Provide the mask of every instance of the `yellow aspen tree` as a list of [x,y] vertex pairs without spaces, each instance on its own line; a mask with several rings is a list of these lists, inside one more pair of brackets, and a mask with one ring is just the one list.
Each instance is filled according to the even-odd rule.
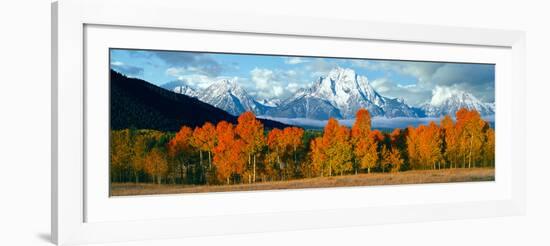
[[368,168],[370,173],[370,168],[375,166],[377,159],[375,156],[374,152],[376,152],[375,143],[371,140],[370,136],[371,130],[371,117],[369,111],[361,107],[356,114],[356,118],[351,130],[351,142],[353,146],[354,162],[355,174],[357,174],[359,168]]

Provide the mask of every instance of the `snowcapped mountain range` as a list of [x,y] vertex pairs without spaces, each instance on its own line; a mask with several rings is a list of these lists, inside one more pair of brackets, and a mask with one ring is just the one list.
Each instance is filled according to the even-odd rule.
[[288,99],[280,106],[266,112],[267,115],[274,117],[299,118],[306,118],[323,120],[333,117],[346,119],[355,117],[355,113],[361,108],[366,108],[373,116],[400,117],[417,117],[419,116],[414,109],[405,104],[403,100],[395,99],[391,99],[380,95],[369,83],[367,77],[357,75],[354,70],[343,68],[335,68],[329,72],[327,76],[322,76],[311,87],[302,89]]
[[417,108],[407,105],[403,99],[386,97],[379,94],[372,86],[367,77],[358,75],[353,69],[339,67],[330,71],[326,76],[322,76],[309,87],[301,89],[285,100],[256,100],[243,88],[237,82],[225,79],[217,81],[205,89],[200,91],[190,87],[183,82],[170,82],[160,87],[196,98],[204,102],[224,110],[233,115],[238,115],[246,111],[251,111],[258,115],[279,118],[300,118],[320,120],[325,120],[331,117],[342,119],[353,119],[358,108],[366,108],[374,116],[384,116],[388,118],[401,117],[411,117],[415,118],[428,116],[437,117],[447,114],[453,114],[461,107],[478,110],[482,115],[494,114],[494,104],[483,103],[472,95],[465,92],[447,93],[445,97],[440,97]]
[[426,116],[435,117],[443,115],[454,115],[461,108],[475,109],[482,115],[489,115],[494,114],[495,111],[494,104],[485,103],[476,98],[471,94],[466,92],[460,91],[455,91],[450,93],[443,98],[439,98],[435,101],[435,92],[432,101],[421,106],[421,109],[425,112]]

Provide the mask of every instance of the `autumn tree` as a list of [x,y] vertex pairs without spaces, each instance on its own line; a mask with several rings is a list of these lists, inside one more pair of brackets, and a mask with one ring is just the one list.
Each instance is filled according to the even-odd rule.
[[456,114],[457,121],[456,125],[460,132],[459,141],[461,145],[461,154],[463,158],[463,166],[466,166],[466,162],[469,168],[476,165],[474,163],[480,160],[481,152],[484,139],[484,133],[483,131],[486,126],[486,122],[482,120],[480,114],[475,110],[469,110],[465,108],[461,108]]
[[392,147],[398,151],[403,162],[399,170],[406,170],[410,168],[406,165],[408,161],[407,150],[407,140],[406,140],[408,132],[407,129],[403,129],[397,128],[391,132],[389,136],[391,144]]
[[272,129],[268,134],[267,140],[268,152],[266,156],[266,160],[267,164],[265,168],[266,173],[270,176],[274,176],[277,170],[281,170],[283,166],[282,157],[284,155],[285,147],[283,139],[283,131],[279,129]]
[[440,129],[432,120],[427,126],[421,126],[417,129],[419,132],[420,137],[419,140],[419,149],[420,159],[423,165],[436,169],[436,165],[442,161],[442,155],[441,148],[442,144],[441,133]]
[[442,157],[441,147],[442,143],[441,136],[441,132],[438,126],[434,122],[430,122],[428,126],[422,125],[415,129],[411,127],[408,128],[409,134],[407,138],[407,146],[409,158],[409,163],[412,168],[417,168],[428,167],[434,169],[436,168],[436,164],[440,164]]
[[353,170],[352,159],[352,146],[350,140],[350,130],[346,127],[342,125],[339,125],[336,130],[336,132],[331,144],[327,151],[328,156],[329,166],[333,167],[335,173],[342,175],[346,172]]
[[333,165],[334,163],[334,158],[329,151],[333,144],[336,136],[336,132],[339,126],[338,121],[334,118],[330,118],[327,123],[324,129],[322,139],[323,143],[321,146],[325,148],[321,151],[325,152],[327,165],[328,169],[328,176],[332,176]]
[[252,165],[253,174],[252,180],[249,176],[249,182],[256,182],[256,159],[257,155],[262,149],[265,144],[265,140],[263,124],[258,120],[252,112],[248,111],[238,116],[238,123],[236,127],[236,132],[244,144],[244,151],[248,157],[248,166],[251,167]]
[[440,128],[435,122],[431,121],[428,125],[428,129],[426,139],[429,140],[429,148],[427,154],[427,158],[429,162],[433,163],[433,169],[436,169],[436,164],[439,169],[441,169],[441,164],[443,160],[442,147],[442,133]]
[[201,127],[196,127],[193,132],[192,144],[195,148],[199,150],[199,164],[202,170],[203,170],[202,174],[204,175],[204,171],[205,167],[203,164],[203,152],[206,152],[208,157],[208,170],[211,170],[212,164],[211,156],[212,151],[215,146],[216,142],[215,126],[209,122],[207,122]]
[[495,133],[493,129],[489,128],[488,128],[485,133],[485,140],[483,148],[483,152],[484,160],[486,166],[494,166],[495,162]]
[[353,144],[353,148],[355,168],[356,175],[359,168],[367,168],[369,174],[371,168],[375,167],[377,160],[378,160],[376,144],[370,136],[371,132],[371,117],[369,112],[365,109],[359,109],[356,114],[356,119],[352,127],[351,132],[351,143]]
[[454,122],[450,116],[446,115],[441,121],[440,125],[442,129],[442,133],[444,140],[443,145],[444,143],[444,157],[447,161],[449,165],[449,168],[456,167],[459,160],[459,132],[456,127]]
[[327,157],[325,153],[326,146],[324,146],[325,142],[323,141],[323,137],[317,137],[312,140],[310,144],[310,149],[311,168],[313,172],[318,174],[320,177],[324,176],[324,171],[327,167],[326,162]]
[[210,169],[211,165],[211,153],[216,143],[216,127],[212,124],[210,122],[206,122],[202,127],[198,127],[194,129],[193,136],[193,144],[196,148],[200,150],[200,161],[202,166],[202,151],[207,152],[208,156],[208,163]]
[[154,148],[146,155],[144,162],[144,169],[147,173],[153,177],[153,182],[160,184],[162,183],[162,177],[165,176],[168,170],[168,163],[165,154],[158,148]]
[[402,165],[404,162],[398,149],[392,147],[388,148],[384,145],[381,150],[381,154],[382,160],[381,159],[382,170],[384,171],[385,168],[389,168],[392,172],[396,172],[400,170]]
[[235,131],[235,127],[230,123],[221,120],[216,127],[217,143],[213,150],[214,156],[213,163],[216,168],[216,173],[219,179],[224,180],[229,184],[232,175],[239,175],[244,171],[246,160],[246,152],[243,152],[246,146],[243,140],[237,138]]
[[420,164],[421,160],[420,161],[419,146],[419,137],[418,130],[411,126],[410,125],[407,129],[408,134],[406,138],[407,148],[407,152],[409,163],[409,168],[414,169],[421,165]]
[[334,161],[334,157],[333,153],[329,153],[332,146],[335,143],[336,135],[339,125],[336,119],[330,118],[324,128],[323,135],[312,140],[311,145],[311,159],[314,169],[318,170],[320,175],[324,177],[326,169],[328,171],[327,175],[331,177]]
[[[321,138],[315,139],[312,145],[312,162],[316,165],[320,165],[322,169],[321,174],[323,174],[325,167],[328,167],[328,176],[332,176],[333,170],[342,174],[352,168],[351,160],[352,156],[352,146],[350,142],[350,131],[345,126],[341,126],[336,119],[330,118],[324,129],[323,135]],[[318,161],[324,161],[321,163]]]
[[139,183],[139,173],[144,171],[145,165],[145,160],[151,147],[152,141],[151,137],[146,134],[138,134],[135,138],[134,148],[133,152],[132,161],[132,166],[134,174],[135,179],[135,183]]
[[130,176],[129,174],[131,170],[132,166],[132,160],[134,155],[133,148],[133,144],[134,140],[135,130],[131,129],[127,129],[119,131],[111,131],[110,151],[111,175],[111,179],[120,182],[128,181],[127,180]]
[[170,141],[168,144],[168,153],[170,157],[179,167],[180,174],[180,178],[183,184],[184,176],[184,169],[187,169],[189,164],[192,147],[191,142],[192,144],[193,130],[189,127],[183,126]]
[[293,163],[294,169],[294,173],[295,171],[296,173],[299,168],[297,157],[298,148],[302,145],[302,140],[304,132],[302,128],[294,127],[288,127],[283,130],[282,137],[283,135],[283,141],[282,141],[285,148],[286,150],[287,148],[289,152],[292,152]]

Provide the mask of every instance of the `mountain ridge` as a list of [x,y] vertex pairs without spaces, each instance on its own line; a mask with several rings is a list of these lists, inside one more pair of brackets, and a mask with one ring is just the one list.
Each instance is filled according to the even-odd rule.
[[382,95],[375,90],[366,76],[359,75],[352,69],[348,68],[336,67],[306,87],[300,89],[290,96],[282,100],[257,100],[253,97],[235,81],[226,79],[218,80],[204,90],[199,91],[191,90],[180,85],[171,89],[184,94],[194,96],[202,101],[224,110],[233,115],[238,115],[245,111],[251,111],[258,115],[271,117],[302,118],[325,120],[331,117],[342,119],[349,119],[355,117],[355,112],[360,108],[366,108],[374,116],[384,116],[388,118],[409,117],[417,118],[439,116],[450,113],[454,115],[457,109],[456,105],[478,110],[483,115],[494,114],[494,107],[482,102],[469,93],[466,97],[455,99],[453,103],[442,105],[424,104],[417,107],[408,105],[402,98],[391,98]]
[[432,101],[421,106],[422,109],[428,117],[434,117],[444,115],[450,115],[454,116],[460,108],[466,108],[470,110],[474,109],[480,113],[480,115],[491,115],[495,113],[494,104],[486,103],[482,102],[470,93],[456,90],[447,95],[443,98],[438,98],[435,100],[437,95],[435,92],[432,97]]
[[[131,78],[125,76],[111,69],[110,76],[110,128],[114,130],[129,128],[148,129],[152,129],[166,131],[177,131],[184,125],[191,127],[202,126],[206,121],[215,124],[221,121],[225,121],[233,123],[237,123],[237,117],[230,114],[223,110],[189,96],[180,94],[157,86],[141,79]],[[282,123],[270,120],[260,119],[266,128],[283,128],[289,125]]]

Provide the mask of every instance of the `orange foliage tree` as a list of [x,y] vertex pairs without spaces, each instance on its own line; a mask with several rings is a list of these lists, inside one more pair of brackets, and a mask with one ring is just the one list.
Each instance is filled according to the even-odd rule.
[[262,149],[265,145],[265,140],[263,124],[258,120],[252,112],[248,111],[238,116],[238,123],[236,127],[236,132],[244,144],[244,151],[248,157],[248,168],[252,168],[252,178],[249,174],[249,183],[256,181],[256,159],[257,155]]
[[294,172],[298,171],[300,167],[297,161],[297,156],[298,148],[303,145],[302,144],[302,140],[304,132],[305,131],[301,128],[295,127],[288,127],[284,129],[282,134],[283,138],[283,144],[286,150],[287,149],[290,153],[292,151]]
[[202,167],[202,158],[203,160],[202,153],[203,151],[207,152],[208,156],[208,164],[210,169],[212,163],[211,158],[211,153],[216,143],[216,135],[215,133],[216,129],[214,125],[207,121],[202,127],[198,127],[194,129],[193,136],[193,144],[200,152],[200,163]]
[[495,162],[495,133],[493,129],[490,128],[486,130],[485,137],[485,143],[483,148],[483,152],[484,160],[486,166],[494,166]]
[[216,168],[216,173],[219,179],[224,180],[229,184],[232,174],[239,175],[244,171],[246,160],[246,153],[243,151],[246,145],[242,140],[238,139],[233,124],[221,120],[216,127],[216,133],[218,141],[216,146],[213,150],[214,156],[213,163]]
[[428,126],[422,125],[415,129],[411,127],[408,128],[409,133],[407,141],[409,161],[412,168],[426,168],[426,167],[434,169],[436,168],[436,164],[440,164],[442,160],[441,143],[442,145],[441,132],[438,126],[434,122],[430,122]]
[[369,112],[365,109],[360,109],[356,114],[356,119],[354,124],[351,130],[351,142],[353,145],[354,158],[356,175],[359,168],[367,168],[369,174],[371,168],[375,167],[376,163],[378,159],[376,144],[373,138],[370,137],[371,131],[371,117]]
[[192,151],[192,147],[191,143],[193,142],[193,130],[189,127],[183,126],[169,142],[168,145],[168,152],[169,156],[173,162],[177,165],[180,175],[181,182],[183,183],[184,177],[184,172],[188,167]]
[[444,139],[443,143],[444,145],[444,157],[449,165],[449,168],[453,168],[454,165],[455,169],[459,159],[459,132],[456,127],[452,119],[449,115],[446,115],[441,121],[440,125],[442,129],[442,135]]
[[384,145],[381,150],[381,154],[382,160],[381,159],[382,170],[384,171],[385,168],[389,168],[392,172],[396,172],[400,170],[402,165],[404,162],[398,149],[390,147],[389,149]]
[[316,137],[311,141],[310,146],[310,153],[309,153],[311,161],[311,170],[312,172],[317,174],[322,177],[323,175],[324,177],[324,171],[326,168],[326,161],[327,157],[325,153],[326,146],[324,146],[325,142],[323,141],[323,137]]
[[284,153],[285,148],[284,143],[282,140],[283,136],[283,131],[279,129],[272,129],[268,134],[267,140],[268,152],[265,159],[266,159],[265,171],[268,176],[274,176],[278,170],[282,169],[283,167],[282,157]]
[[[155,183],[162,183],[164,178],[177,182],[178,170],[180,180],[184,183],[184,178],[203,181],[206,167],[203,156],[205,151],[208,155],[208,178],[227,183],[243,182],[247,176],[250,183],[257,181],[257,173],[262,174],[261,181],[277,179],[298,178],[302,177],[343,175],[355,171],[355,175],[360,171],[403,171],[411,169],[426,169],[489,166],[495,166],[495,133],[489,124],[483,120],[477,111],[463,108],[456,113],[456,122],[447,114],[437,126],[433,121],[415,128],[411,126],[404,130],[395,128],[390,134],[371,129],[371,116],[366,109],[357,110],[356,119],[351,129],[339,124],[336,119],[330,118],[324,128],[322,133],[297,127],[270,130],[266,135],[262,124],[251,111],[239,115],[236,125],[223,121],[215,126],[208,122],[194,130],[184,125],[171,139],[172,133],[164,133],[152,130],[138,130],[128,129],[111,131],[110,156],[112,182],[140,182],[140,178],[150,176]],[[200,165],[202,173],[190,168]],[[309,162],[301,161],[307,155]]]

